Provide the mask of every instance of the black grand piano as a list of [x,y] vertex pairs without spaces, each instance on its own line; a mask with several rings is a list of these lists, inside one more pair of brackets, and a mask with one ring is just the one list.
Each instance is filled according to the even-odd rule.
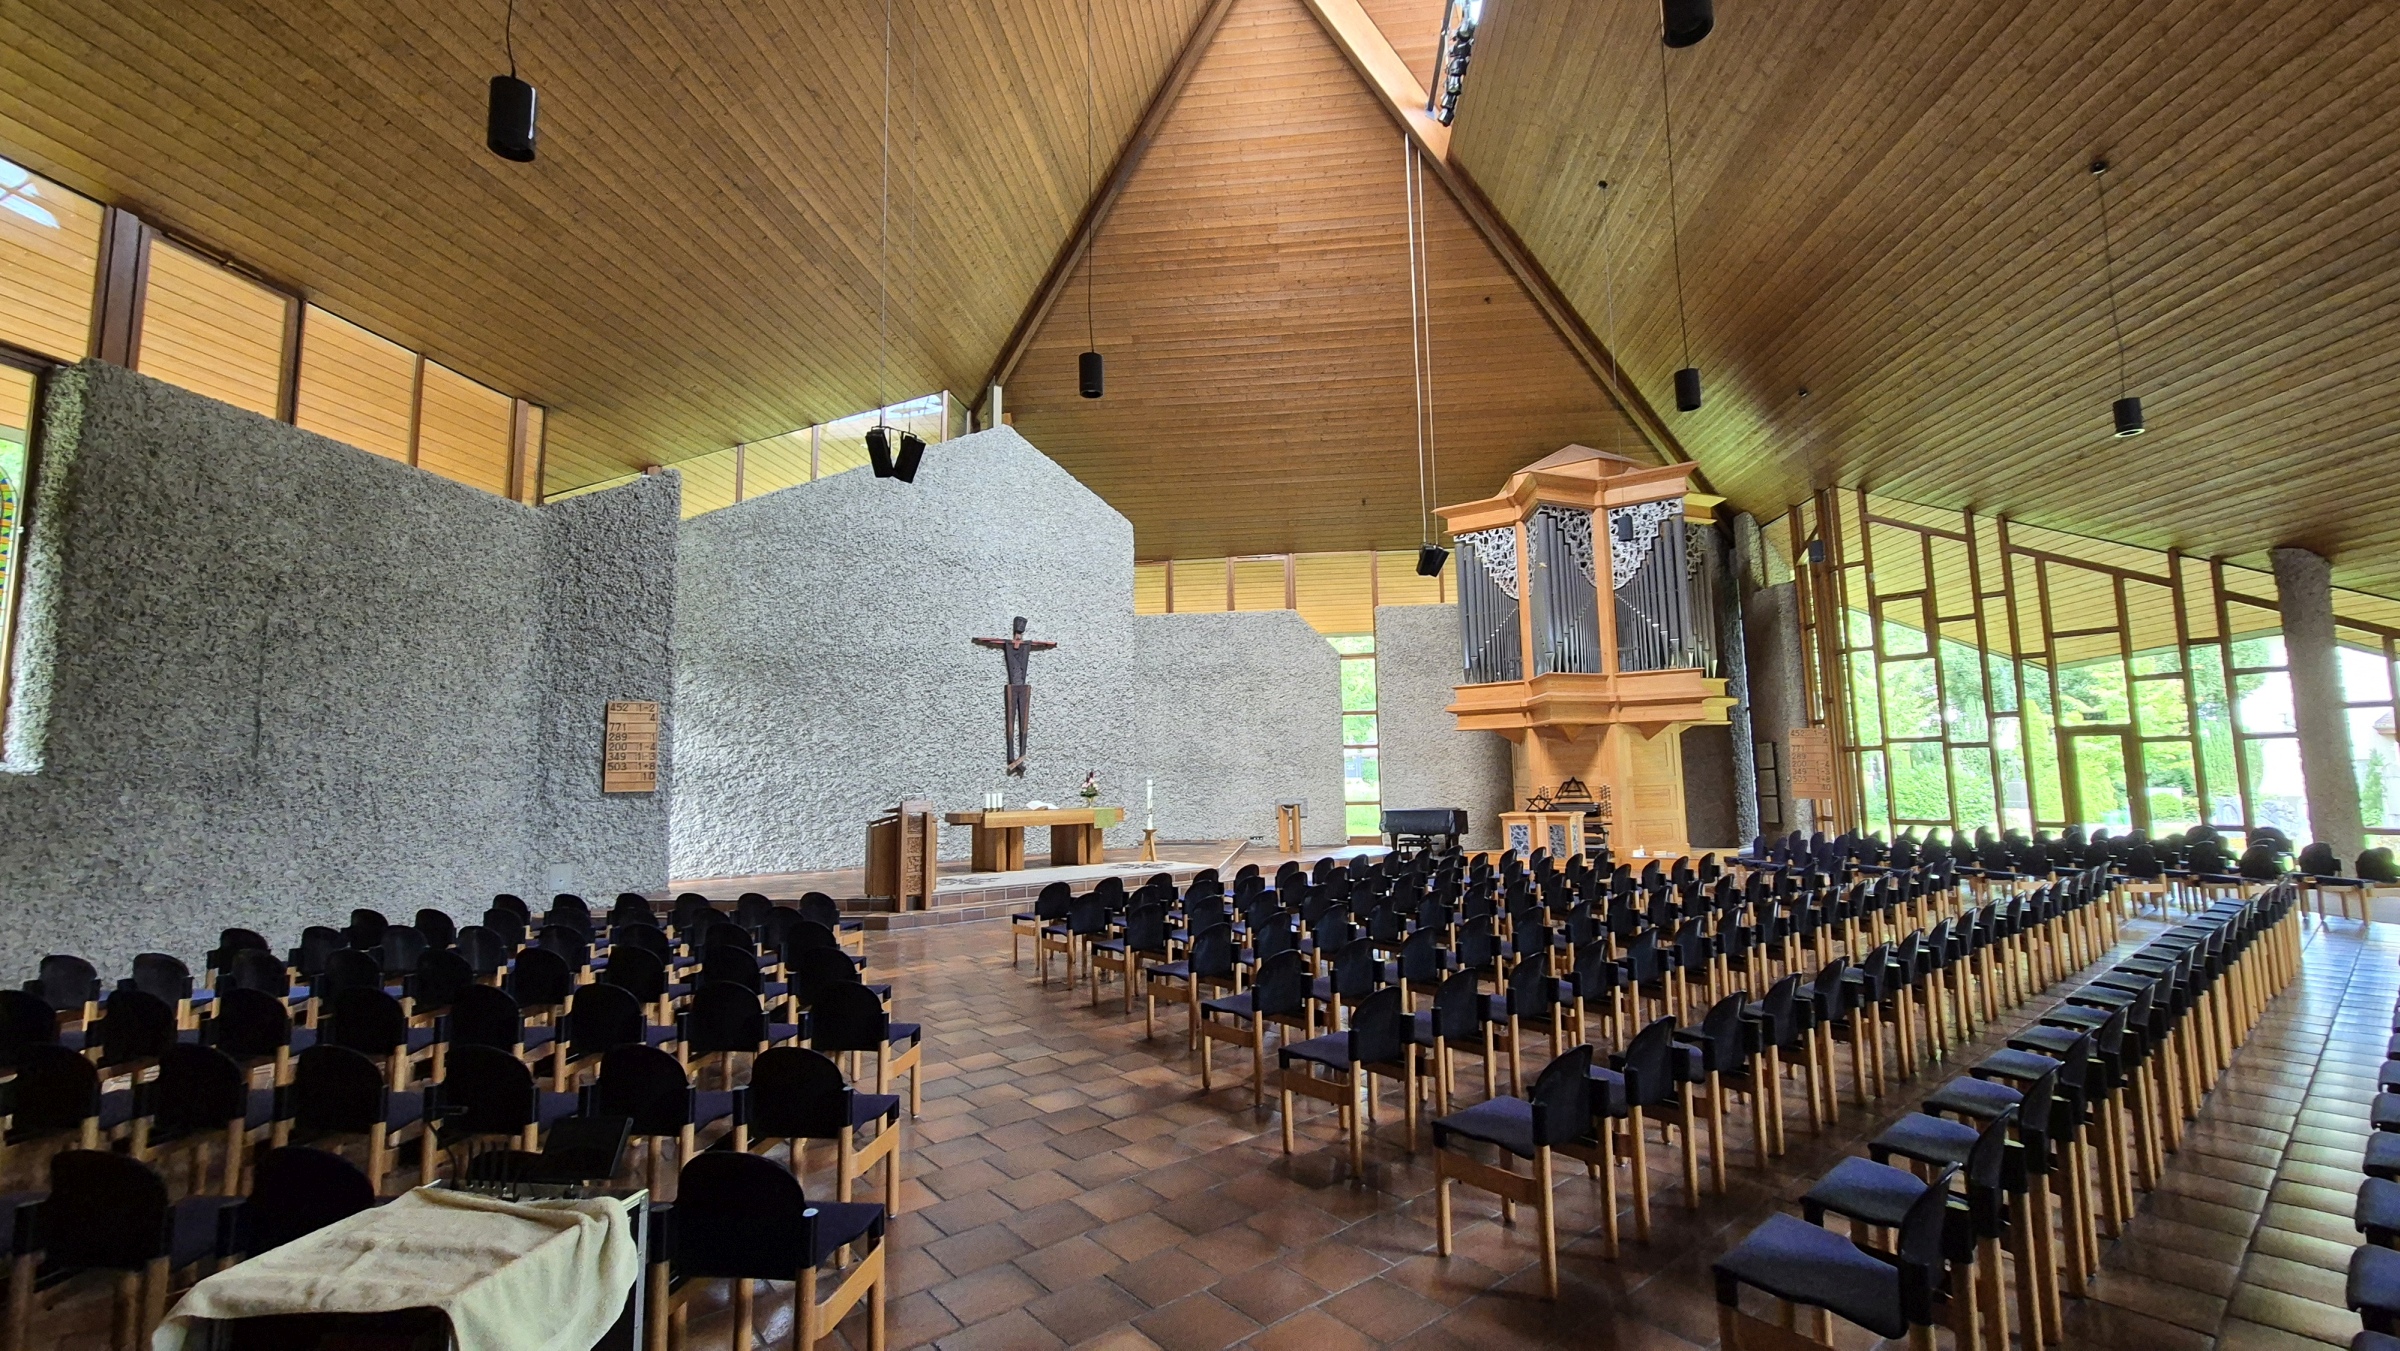
[[1468,812],[1460,808],[1419,808],[1415,809],[1386,809],[1381,814],[1381,828],[1391,848],[1401,852],[1430,850],[1438,846],[1444,849],[1454,849],[1468,829]]

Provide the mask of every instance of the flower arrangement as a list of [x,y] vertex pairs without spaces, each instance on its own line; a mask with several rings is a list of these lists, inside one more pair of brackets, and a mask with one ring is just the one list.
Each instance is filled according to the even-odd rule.
[[1079,794],[1087,803],[1094,800],[1099,796],[1100,790],[1097,780],[1096,770],[1089,770],[1079,790]]

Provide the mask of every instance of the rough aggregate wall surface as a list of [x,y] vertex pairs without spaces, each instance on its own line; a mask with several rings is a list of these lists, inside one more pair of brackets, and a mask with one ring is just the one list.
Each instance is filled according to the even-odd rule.
[[[1158,779],[1161,838],[1273,837],[1272,803],[1281,795],[1340,802],[1338,692],[1330,647],[1291,616],[1133,616],[1131,527],[1118,513],[1007,427],[932,445],[914,485],[846,473],[697,516],[684,524],[679,558],[677,784],[673,820],[673,874],[685,878],[859,865],[869,818],[904,796],[927,796],[944,812],[970,808],[995,789],[1013,806],[1037,799],[1070,806],[1086,770],[1099,771],[1104,801],[1128,811],[1110,844],[1138,843],[1144,777]],[[1002,738],[1003,657],[968,640],[1005,634],[1018,614],[1057,649],[1033,654],[1030,773],[1007,779]],[[968,831],[944,827],[943,856],[966,856]],[[1214,756],[1206,787],[1189,776],[1199,755]],[[1312,821],[1338,833],[1338,810]]]
[[528,675],[538,621],[523,576],[533,551],[535,514],[514,504],[110,367],[86,365],[57,377],[78,386],[69,424],[47,424],[43,529],[57,532],[59,571],[41,580],[51,662],[40,771],[0,778],[0,880],[11,970],[28,969],[43,951],[75,951],[110,968],[137,950],[205,953],[222,925],[244,924],[283,939],[354,904],[396,908],[466,900],[528,873],[522,829],[534,711]]
[[[1793,728],[1806,725],[1802,661],[1795,584],[1786,582],[1752,590],[1743,603],[1743,622],[1753,738],[1777,746],[1779,767],[1788,751],[1788,736]],[[1791,797],[1779,772],[1779,812],[1782,832],[1813,830],[1815,816],[1808,800]]]
[[[1340,656],[1296,611],[1137,616],[1130,685],[1137,724],[1133,745],[1156,782],[1161,839],[1259,838],[1271,844],[1276,838],[1273,807],[1280,802],[1303,802],[1303,844],[1329,848],[1347,843],[1341,746]],[[1141,785],[1137,779],[1126,796],[1136,825],[1140,821]]]
[[1459,618],[1456,604],[1377,607],[1376,620],[1378,731],[1383,804],[1388,807],[1465,807],[1469,814],[1468,848],[1499,848],[1498,817],[1512,805],[1512,768],[1509,743],[1495,733],[1460,731],[1447,709],[1461,675]]
[[[602,901],[620,891],[661,886],[668,878],[674,735],[674,637],[680,477],[658,474],[608,492],[574,498],[542,509],[544,608],[537,685],[542,695],[533,844],[547,883],[555,880]],[[654,793],[605,795],[600,790],[607,701],[647,700],[661,703],[659,782]]]

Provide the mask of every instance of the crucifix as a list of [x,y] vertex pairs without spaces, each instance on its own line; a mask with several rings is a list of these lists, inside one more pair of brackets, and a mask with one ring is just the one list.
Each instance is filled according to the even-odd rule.
[[1022,777],[1026,770],[1031,693],[1029,678],[1029,660],[1031,652],[1055,649],[1057,642],[1026,638],[1027,620],[1020,615],[1013,620],[1011,636],[1004,638],[978,637],[971,640],[975,645],[1000,650],[1004,656],[1006,679],[1004,694],[1004,751],[1007,775]]

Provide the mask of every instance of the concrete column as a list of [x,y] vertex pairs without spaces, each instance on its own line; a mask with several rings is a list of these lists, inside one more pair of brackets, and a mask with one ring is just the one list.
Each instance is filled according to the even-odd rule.
[[1716,560],[1715,616],[1721,669],[1734,702],[1729,712],[1737,847],[1745,847],[1761,830],[1747,651],[1742,610],[1741,581],[1748,569],[1758,543],[1756,519],[1743,512],[1709,533]]
[[2311,833],[2314,841],[2329,844],[2346,860],[2354,857],[2365,845],[2362,811],[2343,701],[2328,560],[2306,549],[2276,548],[2272,553]]
[[1803,661],[1795,583],[1787,582],[1756,589],[1747,599],[1744,610],[1754,737],[1778,746],[1778,779],[1782,832],[1815,830],[1814,802],[1791,795],[1784,773],[1789,731],[1805,724]]

